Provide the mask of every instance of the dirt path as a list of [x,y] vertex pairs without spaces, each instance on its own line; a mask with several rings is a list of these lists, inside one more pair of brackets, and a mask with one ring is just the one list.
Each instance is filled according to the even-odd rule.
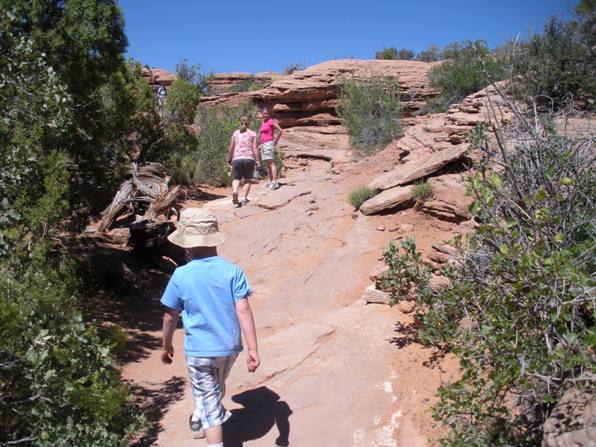
[[[438,434],[428,411],[437,387],[453,373],[454,365],[450,358],[430,363],[431,352],[410,341],[411,316],[401,315],[397,309],[379,305],[365,305],[360,298],[383,248],[397,233],[377,230],[379,226],[391,227],[399,223],[411,223],[420,248],[427,250],[431,243],[447,239],[453,230],[451,224],[437,221],[410,210],[393,215],[372,217],[355,216],[346,199],[352,189],[370,179],[377,164],[372,160],[343,164],[338,168],[323,160],[310,160],[289,171],[281,189],[273,192],[257,186],[251,194],[252,201],[247,207],[235,208],[227,197],[204,204],[214,211],[230,239],[220,248],[220,254],[244,268],[255,292],[251,300],[258,329],[262,367],[252,376],[246,372],[244,354],[240,355],[229,379],[225,404],[234,414],[234,422],[226,423],[226,447],[286,445],[314,447],[323,446],[427,446]],[[159,308],[157,304],[161,290],[147,291],[147,304],[142,315],[155,321],[129,325],[132,337],[131,353],[123,367],[123,376],[135,386],[136,392],[155,425],[141,444],[178,447],[204,445],[205,441],[192,441],[186,425],[193,407],[182,355],[182,330],[175,334],[176,359],[174,365],[167,367],[159,362]]]

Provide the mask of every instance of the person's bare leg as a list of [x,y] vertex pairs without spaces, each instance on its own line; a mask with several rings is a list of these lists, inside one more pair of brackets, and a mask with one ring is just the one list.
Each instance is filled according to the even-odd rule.
[[268,173],[268,181],[271,182],[275,181],[274,172],[275,167],[274,164],[274,160],[266,160],[267,169]]
[[233,203],[236,204],[238,203],[238,187],[239,189],[240,180],[233,180],[232,183],[232,189]]
[[250,190],[252,182],[252,180],[245,180],[245,184],[243,185],[242,192],[244,199],[244,200],[248,201],[248,197]]
[[207,443],[210,444],[218,444],[223,442],[223,432],[222,427],[221,425],[217,425],[209,428],[205,430],[206,434]]

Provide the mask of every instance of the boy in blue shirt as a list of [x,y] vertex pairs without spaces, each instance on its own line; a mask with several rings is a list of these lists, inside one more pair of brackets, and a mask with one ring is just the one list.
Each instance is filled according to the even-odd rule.
[[208,447],[223,447],[222,425],[231,415],[221,403],[225,390],[225,381],[237,356],[242,349],[240,328],[244,334],[248,348],[247,359],[248,372],[254,372],[260,364],[253,315],[247,298],[252,292],[244,273],[240,268],[218,256],[216,246],[225,241],[225,236],[219,232],[217,220],[207,209],[189,208],[183,211],[177,229],[167,238],[173,243],[186,249],[191,261],[175,270],[160,301],[166,308],[163,318],[163,342],[162,363],[170,364],[174,355],[172,337],[181,313],[185,332],[184,351],[196,407],[190,418],[189,424],[195,438],[207,437]]

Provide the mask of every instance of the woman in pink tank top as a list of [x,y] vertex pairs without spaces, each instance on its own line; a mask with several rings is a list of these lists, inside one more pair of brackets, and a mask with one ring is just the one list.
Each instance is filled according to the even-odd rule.
[[265,107],[262,111],[262,119],[263,121],[260,130],[260,139],[261,157],[266,165],[268,173],[268,181],[265,185],[266,188],[273,189],[279,188],[279,184],[277,181],[277,171],[275,163],[276,153],[276,146],[283,132],[277,121],[270,117],[269,110]]

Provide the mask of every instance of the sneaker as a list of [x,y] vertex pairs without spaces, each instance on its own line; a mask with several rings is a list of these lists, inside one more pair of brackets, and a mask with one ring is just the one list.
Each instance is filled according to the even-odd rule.
[[238,203],[238,194],[237,192],[233,192],[232,196],[232,200],[233,204],[237,205]]
[[202,439],[206,437],[205,430],[202,428],[202,424],[200,420],[196,421],[192,420],[193,414],[191,414],[189,418],[189,428],[192,434],[192,438],[195,439]]
[[266,184],[265,182],[264,188],[271,189],[272,189],[273,185],[273,182],[267,182]]
[[274,184],[273,185],[271,189],[275,189],[273,190],[280,188],[280,184],[276,181],[272,183]]
[[247,199],[242,199],[239,203],[240,206],[244,206],[248,204],[249,202],[249,200]]

